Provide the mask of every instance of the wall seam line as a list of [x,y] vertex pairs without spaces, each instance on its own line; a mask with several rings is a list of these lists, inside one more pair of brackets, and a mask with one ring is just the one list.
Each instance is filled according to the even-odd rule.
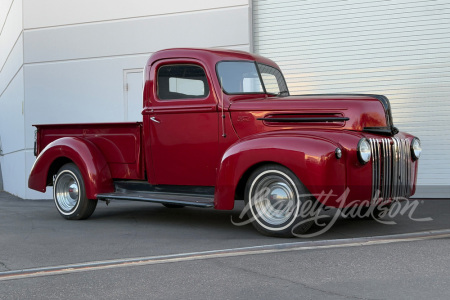
[[170,13],[163,13],[152,15],[147,15],[132,17],[109,19],[97,21],[83,22],[74,23],[57,25],[49,26],[44,26],[27,28],[24,30],[29,31],[57,28],[60,27],[65,27],[81,25],[95,24],[98,23],[112,22],[128,20],[149,18],[165,16],[178,15],[193,13],[198,12],[212,11],[224,9],[230,9],[248,6],[248,4],[243,4],[239,5],[233,5],[218,7],[203,9],[184,11]]
[[9,52],[7,57],[6,58],[4,64],[3,62],[1,69],[0,67],[0,72],[2,72],[11,54],[20,38],[24,33],[24,32],[23,28],[20,33],[16,39],[15,43],[14,44],[11,48]]
[[0,99],[2,96],[8,88],[17,75],[21,70],[22,68],[23,70],[24,65],[22,64],[19,69],[18,69],[14,75],[8,83],[5,88],[0,94]]
[[10,12],[13,5],[15,1],[16,0],[13,0],[11,3],[11,4],[5,17],[5,21],[4,21],[0,30],[0,35],[1,35],[5,26]]
[[[36,62],[24,62],[23,66],[31,65],[35,65],[52,63],[56,63],[74,61],[94,60],[95,59],[104,59],[120,57],[134,56],[143,55],[150,55],[154,52],[140,52],[138,53],[119,54],[115,55],[97,56],[80,58],[64,59],[51,60]],[[249,44],[244,43],[242,44],[227,45],[215,46],[210,47],[213,48],[221,48],[230,47],[245,46]]]

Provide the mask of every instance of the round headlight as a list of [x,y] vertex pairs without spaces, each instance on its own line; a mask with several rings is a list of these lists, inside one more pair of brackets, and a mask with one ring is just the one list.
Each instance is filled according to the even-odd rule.
[[365,164],[370,161],[371,155],[371,150],[369,142],[366,138],[362,138],[358,143],[357,150],[358,158],[361,164]]
[[420,140],[419,139],[415,137],[412,141],[411,144],[411,154],[413,159],[415,160],[419,159],[420,156],[422,151],[421,144]]

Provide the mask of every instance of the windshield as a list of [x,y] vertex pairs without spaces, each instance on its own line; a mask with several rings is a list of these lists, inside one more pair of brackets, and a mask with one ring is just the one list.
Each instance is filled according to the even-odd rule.
[[271,95],[288,96],[289,92],[282,74],[278,69],[267,65],[250,61],[222,61],[217,64],[217,70],[218,78],[225,93],[230,94],[247,94],[266,93]]

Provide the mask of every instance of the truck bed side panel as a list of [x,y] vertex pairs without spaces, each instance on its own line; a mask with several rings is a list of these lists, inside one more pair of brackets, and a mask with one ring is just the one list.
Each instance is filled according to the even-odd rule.
[[88,140],[95,144],[103,154],[109,166],[113,178],[122,179],[145,179],[143,159],[144,153],[142,147],[142,123],[111,123],[103,124],[73,124],[51,125],[36,125],[38,132],[38,152],[42,151],[48,144],[62,137],[76,137]]

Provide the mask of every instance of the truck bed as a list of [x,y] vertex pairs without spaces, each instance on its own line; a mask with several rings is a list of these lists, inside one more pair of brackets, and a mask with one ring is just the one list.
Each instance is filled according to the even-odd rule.
[[141,141],[142,139],[142,123],[137,122],[131,123],[102,123],[68,124],[36,125],[37,130],[37,147],[36,151],[38,155],[47,145],[56,140],[65,137],[75,137],[87,140],[93,143],[103,154],[110,168],[111,173],[114,179],[136,179],[141,180],[145,179],[143,150]]

